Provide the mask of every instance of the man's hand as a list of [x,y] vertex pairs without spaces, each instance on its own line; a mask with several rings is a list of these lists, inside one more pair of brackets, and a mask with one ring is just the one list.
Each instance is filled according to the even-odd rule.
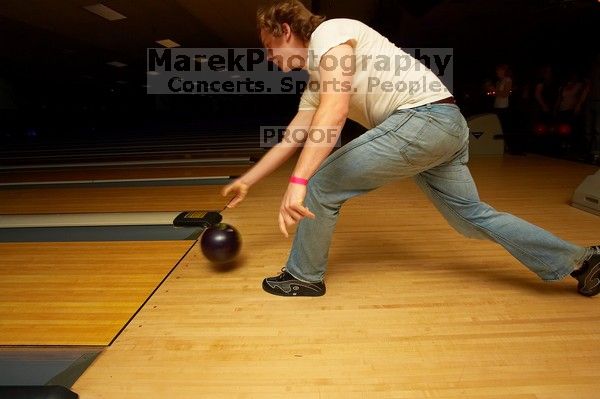
[[307,217],[314,219],[315,215],[307,208],[302,205],[306,194],[307,189],[305,185],[290,183],[281,203],[279,218],[279,226],[281,231],[287,239],[289,236],[287,230],[287,228],[299,222],[302,218]]
[[247,194],[249,190],[249,185],[245,183],[239,178],[232,183],[224,187],[222,191],[222,195],[225,196],[229,195],[230,193],[234,193],[235,197],[228,203],[227,208],[233,208],[242,201],[243,201]]

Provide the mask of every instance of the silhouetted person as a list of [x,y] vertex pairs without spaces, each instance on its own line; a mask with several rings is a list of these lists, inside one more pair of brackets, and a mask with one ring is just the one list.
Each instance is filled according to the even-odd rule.
[[501,64],[496,67],[496,74],[497,80],[495,88],[494,110],[500,121],[505,141],[506,151],[511,154],[519,155],[523,154],[521,142],[519,135],[515,128],[513,111],[510,102],[510,97],[513,87],[512,74],[508,64]]
[[586,83],[580,77],[576,71],[571,71],[568,75],[560,87],[555,107],[556,122],[559,129],[570,128],[570,133],[565,144],[574,145],[582,142],[581,132],[582,118],[582,107],[585,99],[586,91]]
[[536,122],[549,123],[552,121],[552,115],[553,107],[556,102],[558,92],[558,88],[555,80],[553,71],[551,66],[547,65],[541,68],[540,79],[537,83],[534,90],[535,108],[535,116]]
[[600,54],[597,54],[591,70],[589,83],[584,94],[587,98],[586,112],[585,135],[587,144],[589,145],[592,162],[596,163],[600,162]]

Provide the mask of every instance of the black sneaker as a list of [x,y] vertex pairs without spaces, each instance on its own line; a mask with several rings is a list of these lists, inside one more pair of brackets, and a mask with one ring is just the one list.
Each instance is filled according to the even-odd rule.
[[284,268],[279,276],[269,277],[264,279],[262,285],[263,290],[271,294],[281,296],[321,296],[325,294],[326,290],[324,282],[311,283],[298,280],[288,273]]
[[595,252],[588,260],[583,263],[582,267],[571,273],[571,276],[578,280],[578,292],[582,295],[591,297],[600,293],[600,246],[594,246],[590,248]]

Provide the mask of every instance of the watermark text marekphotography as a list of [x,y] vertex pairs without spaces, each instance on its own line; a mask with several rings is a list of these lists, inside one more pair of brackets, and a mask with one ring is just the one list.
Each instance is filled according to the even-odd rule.
[[[435,92],[452,91],[453,51],[448,48],[430,48],[404,49],[396,54],[358,55],[337,57],[327,54],[320,57],[309,50],[303,49],[305,57],[295,55],[287,58],[276,53],[269,58],[264,49],[250,48],[218,48],[204,49],[182,48],[169,49],[161,48],[148,48],[147,53],[147,89],[149,94],[299,94],[307,88],[314,91],[379,93],[396,91],[402,93]],[[355,84],[343,77],[352,76],[361,71],[369,72],[367,81]],[[322,71],[339,71],[338,77],[327,80],[314,78]],[[299,69],[290,70],[303,63],[305,72]],[[434,78],[427,71],[433,72]]]
[[329,127],[323,126],[319,127],[301,126],[261,126],[260,131],[260,148],[269,148],[276,145],[292,147],[303,147],[308,140],[311,146],[340,147],[341,143],[340,136],[340,128],[333,126]]

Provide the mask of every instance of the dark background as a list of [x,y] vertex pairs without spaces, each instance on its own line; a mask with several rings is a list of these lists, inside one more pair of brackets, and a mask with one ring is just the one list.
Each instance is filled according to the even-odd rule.
[[[255,15],[259,0],[143,0],[110,0],[102,2],[128,18],[110,22],[82,8],[95,2],[82,0],[3,0],[0,4],[0,112],[0,144],[6,147],[18,142],[33,140],[58,143],[62,140],[85,140],[92,137],[164,134],[178,126],[194,126],[194,135],[220,128],[228,128],[233,131],[256,128],[260,124],[286,124],[296,109],[298,98],[294,95],[146,95],[146,48],[159,46],[154,41],[169,38],[186,47],[260,47],[256,36]],[[551,63],[560,74],[576,68],[585,76],[597,51],[600,1],[577,0],[307,0],[306,4],[315,12],[331,18],[346,17],[358,19],[377,29],[400,47],[449,47],[454,49],[454,94],[466,115],[490,110],[490,99],[483,95],[482,83],[493,78],[497,63],[509,63],[513,68],[516,91],[537,79],[537,70],[544,64]],[[127,66],[117,67],[106,64],[117,60]]]

